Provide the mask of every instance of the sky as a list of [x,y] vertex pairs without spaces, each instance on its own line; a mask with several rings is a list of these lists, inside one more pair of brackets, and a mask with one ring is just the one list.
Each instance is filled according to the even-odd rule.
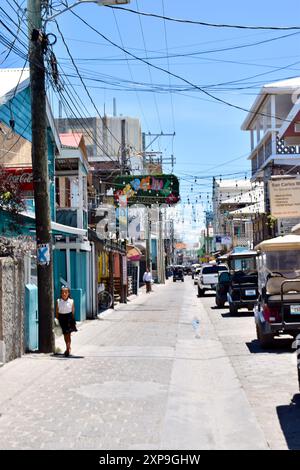
[[[209,27],[195,24],[175,22],[95,5],[85,2],[72,10],[57,16],[58,30],[53,20],[48,22],[46,31],[55,35],[57,41],[53,47],[61,73],[77,92],[85,106],[85,113],[113,115],[113,97],[117,104],[117,114],[139,117],[144,132],[172,134],[176,136],[163,136],[153,144],[153,150],[162,151],[165,158],[173,154],[176,160],[174,172],[180,179],[182,203],[179,212],[187,219],[182,230],[188,235],[193,227],[193,238],[203,225],[203,211],[210,208],[210,196],[213,176],[231,179],[249,177],[249,160],[250,138],[246,132],[239,130],[247,112],[216,101],[221,99],[248,110],[263,84],[300,74],[300,30],[259,30]],[[253,0],[247,3],[234,0],[207,2],[199,0],[133,0],[124,8],[180,19],[214,23],[259,26],[297,26],[296,18],[300,16],[299,2],[295,0],[286,0],[283,7],[278,8],[273,0]],[[22,11],[12,7],[18,3],[22,9],[26,4],[21,0],[0,0],[0,4],[15,20]],[[11,53],[1,67],[24,66],[24,61]],[[53,14],[63,8],[59,0],[52,0]],[[193,203],[197,214],[196,226],[191,214]],[[165,70],[159,70],[133,57],[144,58],[150,64]],[[171,165],[166,165],[164,169],[166,173],[171,171]],[[4,57],[4,49],[1,45],[0,57]],[[49,91],[55,109],[54,95]],[[5,17],[0,9],[0,19]],[[55,36],[49,36],[50,41],[54,41]],[[206,95],[204,90],[217,98]],[[88,91],[89,97],[83,85],[82,80]],[[70,56],[76,65],[74,69]]]

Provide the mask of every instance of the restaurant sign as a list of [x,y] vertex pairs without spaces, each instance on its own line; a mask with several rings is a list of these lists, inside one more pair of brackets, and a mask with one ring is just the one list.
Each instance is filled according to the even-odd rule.
[[175,204],[180,200],[179,189],[179,183],[178,178],[174,175],[161,174],[161,175],[122,175],[115,178],[113,183],[114,185],[114,200],[117,205],[120,196],[127,195],[127,205],[140,204],[149,206],[157,204],[166,204],[171,205]]

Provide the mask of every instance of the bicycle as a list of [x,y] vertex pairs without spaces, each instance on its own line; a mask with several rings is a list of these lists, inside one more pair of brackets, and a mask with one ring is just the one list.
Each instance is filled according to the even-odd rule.
[[108,309],[112,306],[113,302],[113,300],[112,296],[109,291],[104,290],[99,293],[98,294],[98,311],[100,311]]

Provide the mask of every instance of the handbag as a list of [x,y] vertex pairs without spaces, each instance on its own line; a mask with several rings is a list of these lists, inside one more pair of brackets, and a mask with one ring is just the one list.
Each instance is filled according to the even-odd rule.
[[62,335],[63,334],[62,331],[59,321],[56,317],[54,320],[54,329],[53,329],[55,336],[59,336],[58,337]]

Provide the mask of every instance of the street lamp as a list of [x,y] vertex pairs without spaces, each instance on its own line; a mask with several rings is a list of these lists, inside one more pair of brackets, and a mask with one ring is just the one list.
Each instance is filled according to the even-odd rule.
[[74,3],[73,4],[68,6],[64,9],[53,15],[49,17],[45,20],[45,23],[52,20],[58,16],[59,15],[67,11],[72,9],[78,5],[86,3],[94,3],[98,5],[99,6],[110,6],[117,5],[126,4],[130,3],[130,0],[79,0]]

